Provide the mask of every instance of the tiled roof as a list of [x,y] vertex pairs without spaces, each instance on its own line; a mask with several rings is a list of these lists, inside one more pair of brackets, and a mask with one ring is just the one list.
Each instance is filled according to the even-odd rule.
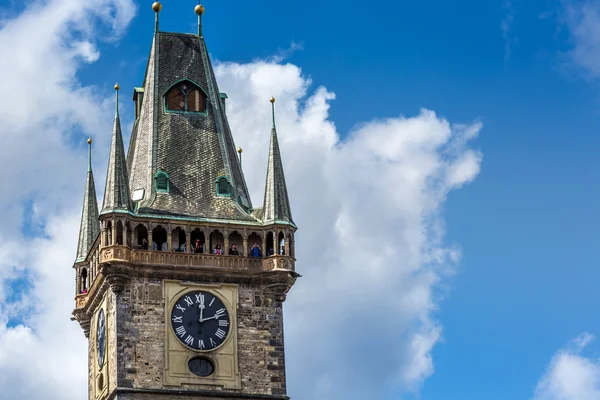
[[84,198],[82,214],[80,226],[78,246],[77,251],[76,262],[80,262],[85,260],[94,242],[98,236],[100,231],[99,213],[98,208],[95,186],[91,164],[91,149],[90,152]]
[[129,189],[127,168],[124,149],[120,120],[118,112],[118,100],[117,102],[117,110],[114,123],[106,181],[102,211],[102,214],[117,211],[132,211]]
[[[251,205],[248,192],[237,156],[236,149],[227,120],[204,40],[197,35],[159,32],[155,36],[144,81],[144,96],[139,118],[134,124],[128,157],[130,188],[132,193],[140,189],[144,189],[144,199],[140,202],[138,212],[146,214],[153,214],[235,220],[257,222],[250,213]],[[181,80],[188,80],[197,85],[207,94],[207,112],[202,114],[167,112],[164,107],[163,96],[170,87]],[[216,181],[221,176],[227,176],[233,187],[231,197],[217,196]],[[156,192],[154,182],[155,173],[160,170],[166,172],[169,178],[169,192]]]

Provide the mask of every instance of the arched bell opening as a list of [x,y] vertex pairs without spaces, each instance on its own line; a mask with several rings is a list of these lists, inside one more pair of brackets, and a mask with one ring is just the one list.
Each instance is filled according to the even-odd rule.
[[237,231],[233,231],[229,236],[229,249],[227,250],[227,254],[230,255],[244,255],[243,252],[243,238],[241,234]]
[[197,253],[204,253],[206,252],[205,245],[205,237],[204,232],[202,232],[198,227],[191,232],[190,243],[191,243],[190,248],[191,246],[190,252]]
[[165,228],[159,225],[153,229],[152,234],[152,250],[159,251],[168,251],[167,244],[167,232]]
[[123,225],[121,221],[119,220],[116,225],[116,244],[118,245],[122,245],[124,244]]
[[262,257],[263,253],[261,247],[262,240],[260,235],[258,233],[254,232],[248,236],[248,256],[253,257]]
[[106,244],[107,246],[111,246],[113,243],[112,226],[112,222],[110,221],[109,220],[106,224]]
[[222,233],[218,230],[214,230],[210,235],[210,243],[211,253],[214,254],[220,255],[224,254],[224,237]]
[[285,236],[283,232],[280,232],[278,236],[277,245],[277,254],[282,255],[287,255],[286,250]]
[[135,229],[135,238],[134,240],[137,248],[140,249],[147,250],[149,249],[148,236],[148,231],[145,225],[141,224],[138,224]]
[[171,239],[171,250],[177,252],[186,252],[186,234],[184,230],[180,227],[176,227],[172,232]]
[[80,290],[80,294],[84,294],[87,293],[88,289],[88,272],[86,268],[82,268],[80,276],[81,284]]
[[273,232],[269,232],[267,235],[266,242],[266,255],[269,256],[274,255],[274,237]]

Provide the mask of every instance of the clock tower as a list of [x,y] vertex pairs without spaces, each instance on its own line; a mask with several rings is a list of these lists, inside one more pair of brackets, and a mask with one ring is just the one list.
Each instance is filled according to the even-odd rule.
[[91,160],[88,169],[75,269],[76,287],[74,318],[81,325],[88,342],[89,399],[147,400],[220,399],[287,399],[282,304],[298,275],[295,271],[295,233],[297,229],[292,217],[275,125],[275,98],[270,98],[273,114],[263,207],[253,207],[241,167],[241,148],[236,149],[226,114],[226,95],[219,91],[202,31],[203,5],[196,6],[199,32],[192,34],[162,32],[159,28],[160,2],[152,5],[156,15],[155,32],[142,86],[134,88],[135,118],[127,156],[124,149],[118,105],[120,87],[116,85],[116,108],[102,208],[98,210]]

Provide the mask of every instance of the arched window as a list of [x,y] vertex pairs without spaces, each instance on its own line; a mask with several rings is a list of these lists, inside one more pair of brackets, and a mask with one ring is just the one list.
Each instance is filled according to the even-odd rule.
[[165,108],[170,111],[191,112],[206,112],[206,95],[199,87],[188,81],[182,81],[171,87],[165,96]]
[[86,269],[84,267],[81,271],[81,286],[80,293],[87,293],[88,283],[88,274]]
[[117,222],[116,229],[116,244],[118,245],[122,245],[124,244],[123,239],[123,225],[121,221],[120,220]]
[[229,181],[227,177],[222,176],[217,179],[216,183],[216,187],[217,195],[222,196],[230,196],[231,190],[231,186]]
[[157,192],[169,192],[169,187],[170,183],[169,181],[169,177],[167,173],[159,170],[156,174],[155,177],[155,183]]
[[153,229],[152,234],[152,250],[161,251],[168,251],[167,244],[167,233],[166,229],[159,225]]

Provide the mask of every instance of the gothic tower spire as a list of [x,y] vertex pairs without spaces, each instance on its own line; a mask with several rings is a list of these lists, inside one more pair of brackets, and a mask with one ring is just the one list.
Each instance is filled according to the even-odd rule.
[[127,169],[118,106],[118,92],[120,88],[118,84],[115,85],[116,97],[116,110],[109,159],[102,211],[102,214],[118,211],[132,211],[129,189]]
[[266,182],[264,201],[264,223],[284,221],[293,223],[290,205],[278,141],[275,120],[275,112],[274,105],[276,99],[272,97],[270,100],[272,104],[272,126],[269,153]]
[[84,261],[87,257],[88,253],[99,234],[100,228],[98,207],[94,180],[91,163],[91,149],[92,139],[88,139],[88,168],[84,198],[82,214],[80,226],[78,246],[77,250],[76,263]]

